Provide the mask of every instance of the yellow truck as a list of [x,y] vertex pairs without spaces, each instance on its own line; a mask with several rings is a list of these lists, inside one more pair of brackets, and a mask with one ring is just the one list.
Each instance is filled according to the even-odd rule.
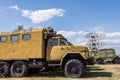
[[56,67],[63,69],[66,77],[70,77],[75,78],[80,77],[84,74],[85,68],[86,65],[89,60],[89,52],[87,47],[83,46],[74,46],[69,42],[68,42],[66,38],[65,38],[61,35],[58,34],[50,27],[46,28],[39,28],[23,30],[15,31],[4,33],[1,32],[0,35],[0,77],[5,77],[9,76],[16,77],[22,77],[27,75],[29,70],[32,69],[45,69],[49,67],[53,68]]

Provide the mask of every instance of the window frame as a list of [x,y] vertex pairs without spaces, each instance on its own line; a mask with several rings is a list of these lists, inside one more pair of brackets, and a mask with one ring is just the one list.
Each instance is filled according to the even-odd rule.
[[[11,35],[11,41],[14,42],[18,41],[19,39],[19,35]],[[14,36],[17,36],[17,40],[13,41],[12,37]]]
[[[25,41],[31,40],[31,34],[24,34],[22,36],[22,40]],[[25,35],[29,35],[29,39],[24,39],[24,37]]]
[[6,37],[6,40],[5,41],[1,41],[1,39],[0,42],[7,42],[7,37],[8,36],[0,36],[0,38],[2,37]]

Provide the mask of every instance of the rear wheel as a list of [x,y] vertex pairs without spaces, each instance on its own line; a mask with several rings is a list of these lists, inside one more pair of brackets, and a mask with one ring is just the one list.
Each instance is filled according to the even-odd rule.
[[28,72],[28,68],[27,64],[23,61],[15,61],[12,65],[10,70],[11,76],[16,77],[21,77],[26,76]]
[[84,72],[84,66],[82,62],[80,60],[76,59],[72,59],[68,61],[65,65],[65,73],[66,77],[70,77],[75,78],[82,77],[82,76]]
[[9,67],[10,67],[9,63],[5,62],[6,61],[1,61],[0,64],[0,77],[7,77],[9,74]]

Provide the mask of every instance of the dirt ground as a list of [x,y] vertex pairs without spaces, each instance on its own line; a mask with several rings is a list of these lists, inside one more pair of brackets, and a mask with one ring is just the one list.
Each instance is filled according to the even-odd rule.
[[117,64],[106,64],[102,65],[91,65],[87,67],[86,73],[84,77],[82,78],[66,78],[64,75],[64,71],[60,70],[62,71],[56,71],[42,72],[31,74],[26,77],[18,78],[10,78],[12,77],[4,78],[0,78],[0,80],[120,80],[120,66],[119,64],[115,65]]

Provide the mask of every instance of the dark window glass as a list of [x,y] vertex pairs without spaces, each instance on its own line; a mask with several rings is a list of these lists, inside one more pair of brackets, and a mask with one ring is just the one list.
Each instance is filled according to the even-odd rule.
[[22,38],[24,40],[30,40],[30,34],[24,34]]
[[6,36],[2,36],[1,38],[0,36],[0,42],[6,42],[7,41],[7,37]]
[[18,35],[12,35],[11,40],[14,41],[18,41]]
[[58,44],[58,39],[51,39],[50,42],[50,46],[57,46]]
[[66,40],[62,39],[60,41],[60,45],[68,45],[68,42]]

